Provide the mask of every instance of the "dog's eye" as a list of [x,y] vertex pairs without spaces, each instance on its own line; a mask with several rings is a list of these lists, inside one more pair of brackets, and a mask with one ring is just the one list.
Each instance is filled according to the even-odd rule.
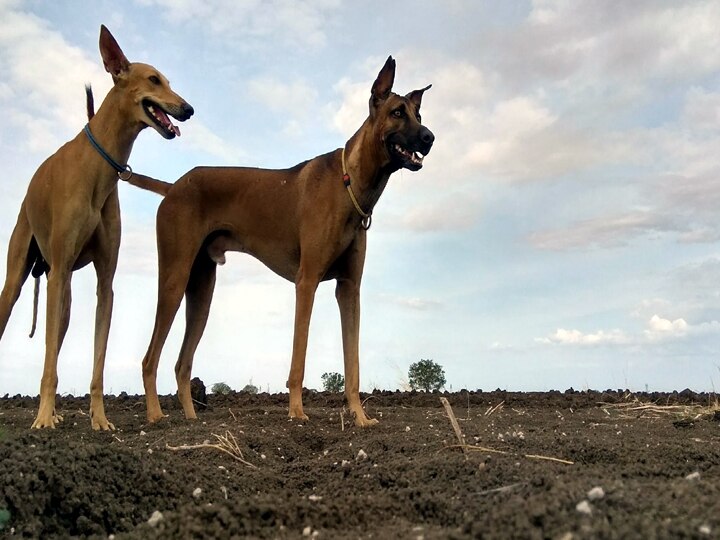
[[160,85],[161,83],[161,82],[158,76],[153,75],[149,77],[149,81],[154,84],[156,85]]
[[419,114],[416,115],[416,119],[419,123],[423,122],[421,120],[421,115]]
[[393,115],[398,118],[402,118],[404,114],[402,109],[397,109],[393,111]]

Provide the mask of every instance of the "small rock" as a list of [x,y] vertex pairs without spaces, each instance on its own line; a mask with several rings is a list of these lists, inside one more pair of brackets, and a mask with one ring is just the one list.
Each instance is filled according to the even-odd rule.
[[347,460],[342,460],[341,465],[343,467],[345,467],[349,465],[351,463]]
[[362,461],[367,460],[368,456],[367,454],[364,450],[360,449],[355,459],[357,460],[355,461]]
[[163,518],[163,514],[159,511],[157,510],[153,512],[153,513],[150,517],[147,522],[151,527],[155,527]]
[[700,534],[707,536],[711,535],[711,528],[708,524],[704,524],[700,526],[698,530]]
[[604,498],[605,494],[605,493],[602,487],[598,486],[596,486],[591,489],[587,494],[588,499],[591,501],[598,500]]
[[312,532],[312,528],[309,526],[307,526],[303,529],[302,534],[302,535],[306,537],[310,536]]
[[200,409],[204,409],[207,408],[207,395],[206,386],[200,378],[196,377],[190,381],[191,398]]
[[312,494],[308,496],[308,499],[313,502],[319,501],[322,500],[322,496]]
[[587,500],[582,501],[576,505],[576,511],[583,514],[587,515],[591,515],[592,513],[592,508],[590,504]]
[[141,430],[139,434],[141,436],[145,436],[147,435],[145,431]]
[[198,498],[200,497],[202,493],[202,489],[198,487],[196,488],[195,488],[192,494],[193,497],[197,499]]
[[685,480],[691,481],[695,481],[700,479],[700,473],[697,471],[694,472],[689,474],[685,477]]
[[406,432],[412,431],[411,430],[410,426],[406,426],[405,429]]

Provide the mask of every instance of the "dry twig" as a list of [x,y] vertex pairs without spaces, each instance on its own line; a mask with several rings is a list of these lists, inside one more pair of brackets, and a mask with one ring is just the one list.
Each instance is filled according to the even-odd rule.
[[459,442],[463,452],[467,460],[467,455],[466,444],[464,436],[461,430],[453,411],[451,406],[446,398],[440,396],[440,400],[443,405],[444,406],[456,436]]
[[515,488],[523,485],[523,483],[516,483],[492,489],[485,490],[475,494],[479,495],[483,495],[495,493],[500,493],[509,491]]
[[[441,402],[445,408],[453,428],[460,444],[445,446],[444,449],[453,448],[460,448],[467,459],[467,452],[471,450],[509,455],[519,455],[507,452],[484,447],[471,445],[467,444],[447,398],[440,397]],[[539,459],[552,461],[572,465],[574,462],[558,458],[529,454],[524,454],[523,457],[530,459]],[[505,402],[502,402],[493,408],[493,412],[499,408]]]
[[221,436],[216,434],[211,434],[219,441],[216,444],[204,443],[193,445],[189,445],[171,446],[166,443],[166,448],[173,451],[180,451],[207,448],[219,450],[229,455],[243,464],[252,468],[257,468],[255,465],[245,460],[242,452],[240,449],[235,437],[230,431],[226,431],[225,435]]
[[600,404],[605,412],[609,414],[608,409],[619,411],[620,418],[651,418],[672,417],[682,420],[698,420],[707,416],[714,416],[716,412],[720,411],[720,401],[716,400],[708,405],[659,405],[655,403],[641,401],[634,397],[632,401],[620,403],[609,403],[601,402]]
[[484,414],[484,416],[489,416],[496,412],[500,410],[504,407],[504,400],[494,406],[489,407]]

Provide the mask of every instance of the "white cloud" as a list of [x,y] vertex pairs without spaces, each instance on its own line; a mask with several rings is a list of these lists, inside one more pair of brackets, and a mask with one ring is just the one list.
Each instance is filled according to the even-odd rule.
[[194,119],[191,125],[183,131],[182,140],[183,145],[187,144],[189,148],[220,158],[225,164],[232,165],[243,162],[247,157],[247,152],[241,148],[227,142],[202,123]]
[[676,319],[672,321],[667,319],[661,318],[656,314],[651,317],[648,323],[648,328],[644,331],[645,335],[649,340],[653,340],[685,336],[689,329],[688,323],[682,318]]
[[589,219],[577,222],[566,228],[537,232],[530,235],[529,240],[532,245],[538,249],[561,250],[584,247],[614,247],[625,245],[629,238],[643,234],[654,232],[663,232],[670,229],[669,225],[663,221],[661,217],[646,211],[636,211],[629,214]]
[[271,0],[260,2],[256,0],[207,0],[203,2],[197,2],[190,0],[140,0],[142,4],[159,7],[170,22],[177,25],[184,24],[191,25],[213,37],[228,41],[244,48],[279,43],[288,46],[320,47],[326,44],[329,19],[340,4],[338,0],[324,0],[312,2],[288,2],[281,0]]
[[580,3],[561,0],[536,0],[525,24],[500,42],[512,46],[508,64],[519,75],[524,67],[526,74],[536,74],[544,77],[573,79],[583,84],[592,84],[592,78],[603,79],[607,82],[631,76],[677,79],[709,73],[720,67],[720,59],[706,52],[720,49],[720,37],[716,30],[720,22],[720,5],[712,0],[678,3],[661,3],[649,1],[626,2],[619,0],[606,2]]
[[436,310],[442,307],[442,303],[436,300],[432,299],[416,297],[408,297],[385,294],[381,294],[380,297],[381,301],[389,302],[398,306],[415,311],[421,311]]
[[105,94],[112,84],[110,78],[103,70],[99,52],[96,58],[91,59],[80,49],[70,44],[44,20],[34,15],[15,11],[14,4],[10,3],[0,7],[0,49],[4,52],[0,58],[0,69],[3,73],[3,90],[0,94],[0,102],[6,122],[1,129],[12,134],[1,137],[23,142],[26,149],[43,153],[53,152],[65,140],[79,131],[86,120],[84,82],[92,82],[96,93],[96,100]]
[[597,345],[612,344],[623,344],[628,342],[628,338],[622,331],[617,329],[607,332],[600,330],[594,333],[584,333],[574,329],[570,331],[559,327],[554,334],[544,338],[537,338],[536,342],[547,344]]
[[535,339],[536,343],[544,344],[577,345],[585,346],[598,345],[621,345],[634,346],[681,339],[691,336],[698,336],[713,333],[720,333],[720,322],[714,320],[692,325],[688,323],[682,318],[671,320],[655,314],[647,321],[645,330],[640,334],[629,334],[619,329],[614,329],[609,331],[599,330],[594,333],[585,333],[576,329],[571,330],[560,328],[550,335],[545,337]]
[[476,195],[472,193],[457,193],[447,196],[439,196],[437,200],[432,201],[422,200],[415,203],[409,201],[405,208],[404,213],[400,215],[396,214],[389,220],[393,228],[398,228],[420,232],[458,231],[471,229],[481,217],[481,205]]

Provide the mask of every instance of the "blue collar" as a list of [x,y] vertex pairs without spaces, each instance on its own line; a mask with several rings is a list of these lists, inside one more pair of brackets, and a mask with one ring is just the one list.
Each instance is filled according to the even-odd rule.
[[104,160],[116,170],[120,179],[127,180],[132,176],[132,168],[127,164],[123,166],[117,163],[102,147],[97,141],[92,134],[88,123],[84,126],[84,131],[89,141],[93,147],[101,156]]

